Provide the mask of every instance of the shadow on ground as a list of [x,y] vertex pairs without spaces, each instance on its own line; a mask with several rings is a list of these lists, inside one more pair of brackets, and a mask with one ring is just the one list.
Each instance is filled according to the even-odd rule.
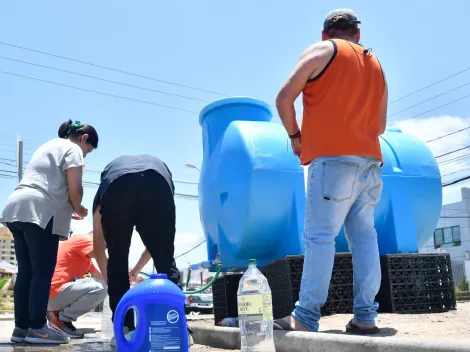
[[[364,336],[377,337],[389,337],[394,336],[396,335],[398,331],[396,329],[392,328],[381,328],[379,333],[372,335],[366,335]],[[342,330],[323,330],[325,331],[321,331],[321,333],[333,334],[348,335],[353,335]],[[354,334],[355,335],[357,336],[358,335]]]

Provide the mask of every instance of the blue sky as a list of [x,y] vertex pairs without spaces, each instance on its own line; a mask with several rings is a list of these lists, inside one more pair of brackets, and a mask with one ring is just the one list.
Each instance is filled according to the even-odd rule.
[[[224,96],[250,96],[262,99],[273,105],[277,91],[293,68],[302,51],[313,42],[320,40],[323,18],[329,10],[340,7],[350,7],[356,11],[362,23],[362,42],[378,56],[386,72],[391,101],[466,68],[470,49],[460,38],[468,29],[461,15],[470,11],[470,3],[464,0],[375,2],[369,1],[331,1],[323,3],[297,0],[283,1],[199,1],[141,1],[136,6],[127,1],[74,2],[54,1],[30,2],[2,2],[0,6],[0,41],[6,43],[51,53],[219,93],[219,95],[122,74],[0,44],[0,71],[22,75],[197,112],[210,102]],[[184,163],[202,164],[201,133],[197,113],[188,112],[94,94],[0,73],[0,161],[11,163],[6,159],[15,159],[14,144],[17,133],[25,140],[26,160],[40,143],[56,136],[59,124],[69,118],[95,125],[100,135],[100,147],[87,158],[86,181],[97,182],[101,169],[113,158],[122,154],[149,153],[158,156],[168,164],[176,180],[194,182],[198,180],[198,170],[185,168]],[[463,99],[403,124],[403,129],[424,138],[433,138],[469,124],[468,100]],[[202,240],[197,201],[177,199],[177,255],[191,248]],[[388,110],[391,114],[466,83],[470,77],[469,71],[391,105]],[[411,117],[469,94],[468,85],[392,117],[391,121]],[[191,100],[117,85],[11,61],[4,57],[25,61],[197,99]],[[436,153],[454,149],[468,142],[469,134],[463,133],[453,138],[443,139],[431,146]],[[15,179],[0,178],[0,205],[4,203],[15,184]],[[204,260],[205,250],[204,245],[178,261],[196,261]],[[197,194],[197,185],[176,184],[179,193]],[[458,197],[460,185],[446,189],[447,202]],[[91,207],[95,189],[85,188],[85,205]],[[133,248],[134,260],[142,244],[136,243]],[[0,164],[4,170],[15,170],[8,165]]]

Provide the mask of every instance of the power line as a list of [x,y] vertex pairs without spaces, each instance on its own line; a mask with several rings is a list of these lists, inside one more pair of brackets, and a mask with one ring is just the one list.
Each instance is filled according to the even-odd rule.
[[175,257],[175,259],[178,259],[183,256],[191,252],[199,247],[205,243],[206,243],[206,240],[203,241],[194,247],[187,251]]
[[[200,183],[196,182],[186,181],[173,180],[173,183],[188,184],[193,185],[197,185]],[[99,182],[91,181],[85,181],[83,182],[87,182],[96,186],[99,186],[100,184]],[[85,170],[89,172],[91,171],[100,173],[99,171],[93,170]]]
[[8,163],[1,161],[0,160],[0,164],[8,165],[9,166],[16,167],[16,165]]
[[459,179],[452,181],[442,185],[442,187],[445,187],[459,183],[470,179],[470,176],[465,176],[467,177],[463,177]]
[[429,143],[438,140],[463,131],[470,129],[470,127],[466,127],[466,128],[461,129],[457,131],[452,132],[438,137],[427,141],[424,143]]
[[[445,78],[426,86],[422,88],[405,95],[387,104],[389,105],[397,102],[410,96],[429,88],[443,82],[447,80],[463,73],[469,70],[470,70],[470,67],[467,68],[452,75],[445,77]],[[2,44],[1,41],[0,44]]]
[[448,152],[435,157],[436,159],[452,154],[457,152],[460,151],[464,150],[470,147],[470,146],[467,146]]
[[[444,92],[425,100],[413,105],[399,111],[387,116],[387,117],[391,117],[399,114],[403,112],[411,109],[415,107],[423,104],[427,102],[435,99],[439,97],[447,94],[454,91],[466,86],[470,85],[470,82],[468,82],[468,83]],[[1,55],[0,57],[1,59]]]
[[210,101],[191,97],[183,95],[175,94],[167,92],[143,87],[124,83],[116,81],[106,79],[99,77],[83,74],[76,72],[52,67],[16,59],[0,56],[0,58],[13,61],[44,68],[57,71],[71,74],[88,78],[115,84],[129,87],[142,90],[150,91],[156,93],[177,97],[192,100],[206,103],[210,103]]
[[225,97],[229,97],[228,95],[212,91],[190,86],[168,81],[159,79],[152,77],[112,68],[105,66],[100,65],[85,61],[75,59],[42,51],[11,44],[3,42],[0,42],[0,46],[1,45],[12,47],[19,49],[37,53],[66,60],[99,68],[132,76],[146,79],[185,88],[203,92]]
[[463,169],[456,171],[445,174],[440,177],[446,177],[450,175],[459,173],[463,171],[470,170],[470,168],[467,168]]
[[445,160],[441,162],[438,162],[438,166],[439,165],[449,164],[450,162],[462,160],[467,158],[470,157],[470,154],[465,154],[463,155],[449,159]]
[[463,219],[470,218],[470,216],[440,216],[440,218],[450,218]]
[[0,177],[5,178],[10,178],[15,179],[18,177],[8,174],[0,174]]
[[79,87],[74,86],[60,83],[41,79],[22,75],[12,73],[3,71],[0,71],[0,73],[8,75],[22,78],[41,82],[60,86],[82,91],[88,92],[120,99],[132,101],[166,108],[182,111],[195,114],[198,114],[198,112],[181,108],[152,102],[131,98],[97,91]]
[[[197,182],[189,181],[173,180],[173,183],[183,184],[194,185],[198,185],[199,183]],[[85,172],[90,172],[97,173],[101,174],[101,171],[90,169],[85,169]],[[9,161],[15,162],[17,160],[6,158],[0,158],[0,160]],[[94,185],[99,186],[99,184],[98,182],[88,181],[83,181]],[[0,161],[0,164],[4,164],[10,166],[16,167],[16,165]]]
[[459,101],[467,98],[470,97],[470,93],[469,95],[464,96],[457,99],[449,102],[445,104],[441,105],[437,107],[426,111],[415,115],[411,117],[401,120],[395,122],[390,125],[392,126],[398,124],[423,115],[433,111],[437,110],[441,108],[452,104]]
[[[175,192],[174,195],[176,197],[184,199],[192,200],[196,200],[198,199],[198,195],[188,194]],[[89,181],[83,181],[83,186],[85,187],[97,189],[99,185],[100,184],[95,182]]]

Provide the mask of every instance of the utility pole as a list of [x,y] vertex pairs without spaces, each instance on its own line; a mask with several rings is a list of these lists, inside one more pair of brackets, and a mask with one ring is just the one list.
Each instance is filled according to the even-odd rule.
[[16,149],[16,159],[17,167],[18,181],[22,181],[21,180],[23,176],[23,142],[18,134],[17,138]]

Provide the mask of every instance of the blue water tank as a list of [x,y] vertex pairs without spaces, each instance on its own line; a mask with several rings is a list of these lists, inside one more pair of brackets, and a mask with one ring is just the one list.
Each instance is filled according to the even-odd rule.
[[[155,352],[172,351],[185,352],[189,351],[187,325],[184,307],[186,297],[179,287],[167,279],[167,274],[152,274],[149,279],[138,284],[126,293],[117,306],[114,319],[114,333],[117,352]],[[125,314],[130,308],[134,309],[136,320],[136,329],[130,340],[126,339],[123,332]]]
[[229,98],[209,104],[200,114],[200,122],[203,132],[203,160],[199,185],[200,216],[207,240],[208,258],[213,260],[219,251],[225,270],[234,270],[246,267],[248,258],[256,258],[260,266],[286,255],[293,255],[303,252],[303,245],[300,235],[303,231],[305,204],[303,169],[296,158],[292,155],[285,130],[281,125],[272,123],[272,113],[269,105],[259,100],[248,98]]
[[[214,259],[219,252],[225,271],[235,271],[246,266],[247,259],[256,258],[260,266],[288,255],[304,254],[304,246],[302,238],[305,209],[305,194],[304,169],[300,166],[298,158],[293,155],[288,137],[283,126],[272,122],[272,111],[265,102],[250,98],[228,98],[209,104],[200,113],[203,141],[203,161],[199,186],[199,200],[201,221],[207,240],[208,259]],[[414,252],[429,239],[438,220],[442,201],[441,178],[435,158],[423,142],[396,129],[390,129],[380,139],[384,161],[383,171],[384,179],[384,189],[382,198],[376,209],[375,217],[381,254]],[[349,251],[343,230],[336,239],[336,248],[339,253]]]

